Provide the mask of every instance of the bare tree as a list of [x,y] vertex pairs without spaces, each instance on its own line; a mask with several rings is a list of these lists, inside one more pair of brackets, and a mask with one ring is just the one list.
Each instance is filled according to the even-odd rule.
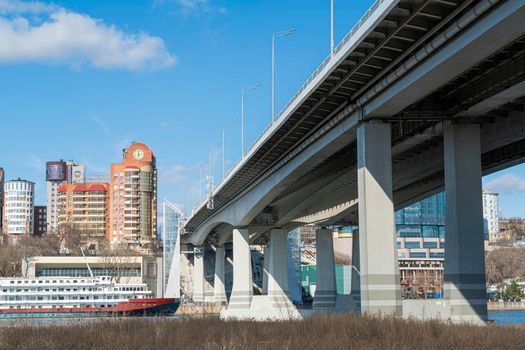
[[133,268],[134,257],[138,253],[128,250],[126,246],[122,244],[114,244],[112,245],[107,242],[99,246],[98,254],[101,258],[104,268],[109,271],[110,274],[118,284],[123,276],[124,277],[129,270]]
[[486,264],[487,282],[494,284],[501,284],[506,279],[521,277],[525,277],[525,248],[501,248],[491,251],[486,258]]
[[506,227],[509,233],[510,238],[511,240],[515,240],[520,239],[520,238],[525,236],[525,223],[523,219],[519,218],[509,218],[506,222]]

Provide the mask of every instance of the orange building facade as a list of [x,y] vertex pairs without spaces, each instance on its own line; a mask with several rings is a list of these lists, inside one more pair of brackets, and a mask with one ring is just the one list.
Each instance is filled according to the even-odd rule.
[[64,229],[68,226],[80,231],[84,242],[99,241],[105,238],[108,227],[108,204],[109,198],[108,183],[102,183],[68,184],[66,182],[59,184],[58,193],[58,220],[59,230]]
[[156,159],[151,149],[145,143],[135,142],[123,152],[123,161],[118,164],[112,164],[110,169],[109,200],[108,212],[109,222],[106,238],[113,243],[124,243],[132,248],[148,249],[157,236],[157,178]]

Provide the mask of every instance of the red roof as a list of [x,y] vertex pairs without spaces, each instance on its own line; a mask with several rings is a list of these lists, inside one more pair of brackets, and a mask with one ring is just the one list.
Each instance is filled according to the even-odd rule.
[[58,191],[61,192],[67,192],[67,185],[65,183],[61,183],[58,188]]
[[88,187],[86,185],[82,184],[80,184],[76,185],[73,189],[73,192],[83,192],[88,191]]
[[91,184],[89,187],[89,191],[106,191],[106,187],[102,184]]

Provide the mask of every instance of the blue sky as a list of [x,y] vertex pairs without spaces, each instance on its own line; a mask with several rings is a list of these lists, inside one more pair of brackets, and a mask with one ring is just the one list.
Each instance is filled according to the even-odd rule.
[[[14,0],[0,0],[0,122],[0,166],[4,167],[8,179],[20,177],[37,182],[37,203],[45,204],[45,160],[71,159],[88,164],[88,172],[109,172],[109,163],[121,161],[121,149],[134,140],[148,143],[157,155],[159,172],[159,197],[170,199],[188,212],[192,207],[194,195],[204,191],[199,174],[207,174],[209,154],[213,149],[215,178],[220,177],[222,156],[220,151],[221,129],[226,131],[226,164],[228,169],[240,156],[240,104],[242,87],[260,83],[259,89],[248,94],[246,102],[246,144],[250,145],[271,119],[271,37],[274,32],[296,27],[296,34],[277,40],[277,59],[276,110],[281,108],[329,53],[329,0],[237,1],[213,0],[143,0],[26,2]],[[525,190],[525,167],[520,166],[490,176],[486,180],[492,189],[501,192],[502,213],[507,216],[525,216],[521,205]],[[337,43],[370,6],[372,1],[336,0],[335,32]]]

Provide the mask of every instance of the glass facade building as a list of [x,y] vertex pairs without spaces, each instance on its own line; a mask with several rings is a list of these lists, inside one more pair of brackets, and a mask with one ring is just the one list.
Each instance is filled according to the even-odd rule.
[[395,213],[397,237],[401,238],[444,238],[445,232],[445,193],[443,192],[406,207],[400,210]]
[[401,209],[395,213],[398,252],[402,294],[404,298],[440,298],[443,294],[443,278],[445,235],[445,193],[442,192]]
[[399,210],[395,214],[397,241],[397,246],[400,259],[444,259],[445,217],[445,193],[442,192],[425,199]]
[[163,285],[164,297],[171,297],[180,298],[180,235],[183,224],[184,216],[182,212],[171,203],[165,200],[163,204],[163,228],[162,232],[163,248],[163,266],[164,276]]

